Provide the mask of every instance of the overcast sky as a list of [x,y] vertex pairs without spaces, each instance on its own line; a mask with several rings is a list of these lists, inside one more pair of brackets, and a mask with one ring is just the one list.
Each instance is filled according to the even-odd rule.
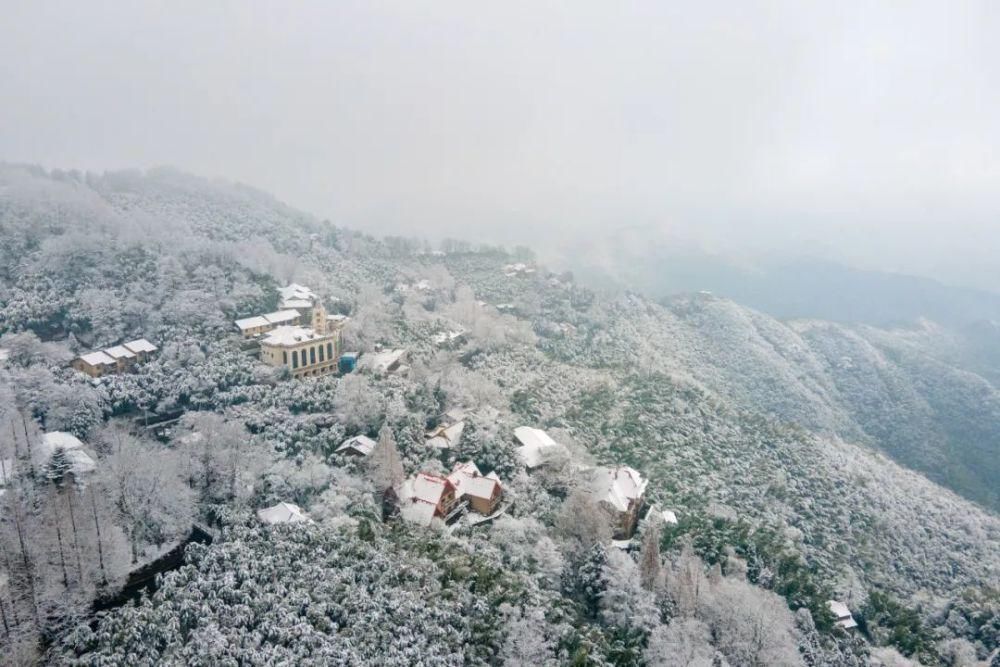
[[623,228],[728,253],[811,253],[867,267],[917,273],[1000,291],[1000,2],[559,2],[229,2],[0,2],[0,160],[97,170],[170,164],[192,172],[246,182],[336,223],[377,232],[526,242],[557,248],[564,239],[599,238]]

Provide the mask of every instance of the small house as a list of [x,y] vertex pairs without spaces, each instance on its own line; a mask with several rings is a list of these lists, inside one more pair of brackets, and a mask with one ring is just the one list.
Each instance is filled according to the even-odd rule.
[[854,619],[847,605],[841,602],[831,600],[827,602],[828,609],[836,617],[835,626],[846,630],[850,630],[857,627],[857,623]]
[[319,296],[308,287],[291,282],[288,286],[277,288],[281,298],[279,306],[283,309],[291,309],[303,312],[311,309],[315,303],[320,301]]
[[543,465],[567,453],[564,446],[554,441],[545,431],[527,426],[519,426],[514,431],[515,438],[520,445],[517,451],[519,456],[529,470]]
[[258,519],[263,523],[270,525],[289,523],[312,523],[312,520],[296,505],[284,502],[280,502],[271,507],[258,510],[257,513]]
[[393,373],[405,374],[408,369],[403,363],[407,354],[407,350],[403,349],[392,349],[365,356],[363,361],[366,368],[370,368],[375,373],[381,375]]
[[133,352],[136,356],[136,361],[140,363],[147,361],[150,356],[157,352],[158,348],[147,340],[143,338],[124,343],[124,347]]
[[455,447],[459,442],[464,431],[465,425],[465,421],[455,421],[450,423],[444,422],[436,428],[432,429],[425,434],[426,443],[438,449],[450,449]]
[[57,451],[62,451],[69,466],[69,472],[78,477],[94,471],[97,463],[83,450],[83,443],[75,436],[66,432],[55,431],[45,433],[35,449],[38,465],[48,465]]
[[465,501],[473,511],[486,516],[493,514],[499,506],[503,496],[502,486],[499,478],[494,471],[484,476],[472,460],[465,463],[457,463],[448,478],[456,488],[456,496],[459,501]]
[[435,517],[447,522],[456,517],[461,507],[458,503],[454,484],[448,478],[422,472],[403,482],[396,494],[401,503],[400,514],[409,521],[428,526]]
[[374,451],[376,444],[374,440],[364,435],[358,435],[343,442],[334,452],[354,456],[367,457]]
[[97,351],[82,355],[74,360],[71,365],[74,369],[87,375],[93,378],[99,378],[105,375],[116,373],[118,368],[117,362],[113,357],[102,351]]
[[591,488],[595,501],[610,510],[614,518],[613,535],[616,539],[630,539],[634,533],[645,500],[644,495],[648,482],[641,476],[639,472],[628,466],[620,466],[613,468],[602,467],[591,470]]
[[465,336],[465,332],[463,328],[442,331],[434,335],[432,339],[435,345],[441,347],[445,347],[460,342]]

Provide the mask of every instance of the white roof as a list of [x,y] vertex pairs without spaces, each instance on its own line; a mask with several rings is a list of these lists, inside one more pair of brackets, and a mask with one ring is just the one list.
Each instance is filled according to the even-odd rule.
[[140,352],[155,352],[158,348],[147,340],[142,338],[124,344],[124,346],[133,352],[139,353]]
[[96,464],[90,456],[81,450],[67,450],[65,453],[66,460],[68,461],[71,472],[75,475],[80,475],[92,472],[96,469]]
[[240,319],[234,322],[239,329],[244,330],[266,326],[270,324],[268,320],[263,316],[256,316],[248,318]]
[[367,357],[366,366],[371,368],[377,372],[387,372],[391,367],[400,362],[407,352],[405,349],[394,349],[377,353]]
[[372,439],[364,435],[358,435],[343,442],[335,451],[338,452],[345,451],[349,449],[353,449],[359,452],[364,456],[370,455],[376,446],[376,442]]
[[678,519],[674,511],[670,510],[663,510],[661,514],[663,519],[666,524],[670,524],[674,525],[678,524]]
[[267,334],[262,343],[266,345],[281,346],[294,346],[304,342],[313,341],[320,341],[332,338],[329,334],[323,335],[317,334],[311,327],[293,326],[279,326]]
[[432,340],[435,344],[442,345],[455,340],[463,336],[465,332],[462,330],[450,330],[448,331],[440,332],[434,335]]
[[271,324],[279,324],[283,322],[288,322],[300,317],[300,314],[295,310],[283,310],[266,314],[261,317]]
[[463,463],[457,463],[448,478],[456,488],[456,497],[468,496],[488,499],[492,498],[495,488],[500,486],[499,478],[493,473],[487,476],[482,476],[480,471],[473,461]]
[[10,350],[5,348],[0,348],[0,361],[5,361],[9,359],[10,355]]
[[258,510],[257,515],[260,521],[267,524],[292,523],[312,522],[297,505],[284,502],[280,502],[271,507]]
[[427,442],[438,449],[447,449],[456,445],[460,440],[465,427],[465,421],[459,421],[449,426],[436,429],[427,434],[428,437]]
[[42,434],[42,441],[37,445],[37,453],[41,458],[41,463],[46,463],[58,449],[63,451],[70,466],[70,471],[77,475],[91,472],[96,468],[96,464],[90,456],[81,450],[83,443],[75,436],[66,432],[55,431]]
[[522,444],[518,449],[518,454],[528,468],[534,468],[544,464],[549,457],[556,452],[566,448],[554,441],[545,431],[527,426],[519,426],[514,431],[515,438]]
[[594,470],[592,480],[592,489],[598,501],[605,502],[618,511],[623,512],[628,510],[631,502],[642,497],[648,482],[642,478],[639,472],[627,466],[622,466],[615,468],[598,468]]
[[827,601],[827,605],[830,611],[839,619],[851,617],[852,615],[848,607],[842,602],[830,600],[831,601]]
[[115,359],[103,351],[97,351],[82,355],[79,358],[89,365],[94,366],[116,364]]
[[443,493],[445,492],[447,480],[445,478],[425,473],[419,473],[403,484],[402,490],[406,497],[412,500],[430,504],[436,506],[439,502]]
[[278,288],[279,294],[285,299],[314,299],[318,297],[310,288],[296,283],[292,283],[287,286]]
[[304,299],[285,299],[279,304],[285,309],[311,308],[313,304],[312,300]]
[[400,507],[400,516],[407,521],[425,527],[430,526],[433,522],[435,517],[436,505],[425,502],[403,502]]
[[84,444],[75,436],[70,433],[58,431],[44,433],[39,448],[40,452],[47,458],[51,456],[57,449],[67,450],[80,449]]
[[104,352],[115,359],[122,358],[132,358],[136,356],[134,353],[123,346],[115,346],[104,350]]

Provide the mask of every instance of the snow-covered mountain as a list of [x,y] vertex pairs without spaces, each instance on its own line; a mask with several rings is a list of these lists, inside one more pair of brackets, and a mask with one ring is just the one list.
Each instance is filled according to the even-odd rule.
[[[725,299],[698,293],[659,303],[636,294],[606,298],[574,283],[571,276],[509,269],[532,258],[455,241],[434,252],[420,240],[372,238],[313,218],[247,187],[205,181],[170,170],[93,175],[4,167],[0,175],[0,345],[14,352],[3,372],[2,433],[25,417],[24,440],[37,428],[74,431],[92,449],[100,470],[121,471],[144,457],[123,459],[117,427],[135,414],[186,410],[184,427],[213,433],[218,455],[192,454],[183,438],[129,444],[150,458],[171,494],[131,515],[119,474],[95,478],[94,520],[108,512],[104,532],[120,542],[110,583],[96,547],[72,543],[82,565],[59,568],[64,536],[50,525],[67,497],[26,471],[5,499],[39,536],[21,552],[11,511],[0,525],[8,552],[25,558],[8,576],[19,593],[1,601],[28,626],[33,602],[59,621],[42,627],[55,644],[47,659],[84,664],[142,653],[150,663],[231,658],[340,664],[370,662],[457,664],[659,664],[678,642],[692,646],[692,658],[725,658],[732,664],[866,664],[883,644],[929,662],[994,652],[1000,640],[1000,519],[996,514],[1000,428],[994,330],[985,325],[955,331],[927,322],[904,330],[810,320],[783,322]],[[459,454],[502,477],[513,506],[491,527],[451,536],[379,521],[363,465],[333,452],[347,436],[377,433],[383,422],[392,428],[406,472],[448,467]],[[307,285],[351,316],[346,343],[362,353],[380,346],[408,349],[409,376],[360,374],[283,382],[242,352],[231,321],[274,306],[277,286],[293,280]],[[680,517],[653,549],[647,543],[638,562],[608,546],[579,515],[572,475],[529,474],[513,455],[513,429],[523,424],[544,428],[567,445],[577,463],[628,464],[649,477],[648,500]],[[79,622],[92,594],[120,582],[131,563],[151,558],[194,519],[218,523],[218,543],[191,548],[189,563],[138,608],[112,611],[95,630]],[[136,372],[92,385],[65,366],[71,355],[141,335],[160,344],[162,355]],[[441,453],[423,442],[425,421],[454,406],[469,413],[461,451]],[[293,500],[317,519],[315,524],[266,530],[249,523],[249,508]],[[824,605],[833,596],[850,604],[864,626],[851,637],[833,630]],[[246,493],[217,486],[229,473],[246,482]],[[651,590],[637,583],[651,561],[657,566]],[[461,329],[462,340],[442,347],[439,334]],[[766,641],[751,650],[752,621]]]

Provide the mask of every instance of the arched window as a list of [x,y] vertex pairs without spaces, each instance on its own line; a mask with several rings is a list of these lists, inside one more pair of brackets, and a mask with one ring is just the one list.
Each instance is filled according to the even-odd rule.
[[316,363],[316,350],[315,346],[311,347],[310,348],[310,363],[311,365]]
[[296,351],[292,351],[292,368],[298,368],[299,364],[298,352]]

